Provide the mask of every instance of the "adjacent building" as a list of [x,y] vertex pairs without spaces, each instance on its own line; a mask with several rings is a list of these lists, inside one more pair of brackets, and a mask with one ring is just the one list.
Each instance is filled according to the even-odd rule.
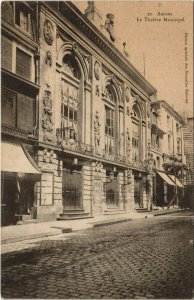
[[194,119],[193,117],[189,117],[185,120],[186,124],[183,129],[183,132],[185,149],[186,163],[187,169],[185,173],[185,183],[184,181],[185,189],[185,200],[187,204],[194,208],[193,205],[194,185],[194,152],[193,135],[194,123]]
[[172,205],[183,206],[184,187],[184,183],[186,172],[186,159],[184,151],[184,145],[183,130],[185,123],[182,117],[177,113],[173,107],[163,100],[159,100],[157,101],[153,101],[151,105],[152,109],[151,134],[151,144],[150,142],[151,150],[152,166],[155,172],[153,180],[154,180],[153,187],[153,205],[163,207]]

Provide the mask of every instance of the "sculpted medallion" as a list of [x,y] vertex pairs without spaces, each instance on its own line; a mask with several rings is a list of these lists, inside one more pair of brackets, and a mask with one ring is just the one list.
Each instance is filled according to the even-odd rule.
[[51,22],[52,21],[46,20],[44,23],[44,27],[43,31],[45,39],[48,45],[52,45],[54,37],[53,36],[53,30],[54,32],[53,26]]

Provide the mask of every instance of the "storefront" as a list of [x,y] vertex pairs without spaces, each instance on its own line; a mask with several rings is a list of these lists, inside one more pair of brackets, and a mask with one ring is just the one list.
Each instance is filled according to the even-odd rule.
[[36,199],[34,190],[36,182],[40,181],[41,173],[34,161],[23,144],[18,141],[18,140],[10,138],[2,140],[1,148],[2,152],[2,156],[1,179],[1,214],[2,226],[13,225],[22,220],[26,218],[27,219],[36,219]]
[[176,205],[181,203],[183,195],[183,189],[184,187],[180,181],[173,175],[168,174],[164,172],[158,171],[157,170],[156,176],[154,192],[154,204],[159,207],[163,207],[168,206],[175,204]]

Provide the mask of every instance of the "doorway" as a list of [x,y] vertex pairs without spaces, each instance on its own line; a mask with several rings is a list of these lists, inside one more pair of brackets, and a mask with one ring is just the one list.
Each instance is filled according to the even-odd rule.
[[69,166],[63,169],[62,178],[62,189],[63,205],[63,209],[64,211],[69,210],[77,210],[82,209],[81,192],[82,186],[82,182],[81,178],[82,178],[81,174],[82,174],[80,166]]
[[135,206],[137,207],[141,207],[143,206],[142,199],[142,182],[141,178],[137,177],[135,177],[134,180],[134,198]]
[[114,177],[110,182],[110,178],[108,175],[106,178],[106,202],[107,208],[114,208],[119,206],[119,199],[118,190],[117,181],[117,177]]

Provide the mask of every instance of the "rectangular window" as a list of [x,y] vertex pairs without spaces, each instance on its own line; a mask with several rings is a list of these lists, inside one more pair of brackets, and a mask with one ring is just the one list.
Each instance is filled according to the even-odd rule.
[[27,54],[21,50],[17,48],[16,51],[16,73],[21,76],[29,80],[30,80],[31,64],[31,56]]
[[110,109],[112,108],[105,107],[106,116],[105,125],[105,133],[110,136],[114,137],[114,110]]
[[177,154],[181,154],[181,145],[179,140],[177,140]]
[[20,129],[25,130],[29,132],[31,132],[35,124],[34,123],[35,118],[34,114],[35,110],[35,100],[24,95],[20,94],[18,94],[17,99],[17,127]]
[[168,135],[168,150],[170,153],[172,149],[171,148],[171,137],[172,136]]
[[2,124],[9,125],[7,126],[15,127],[16,125],[16,100],[17,94],[11,91],[6,89],[2,89],[2,111],[1,115],[2,119]]
[[114,110],[106,106],[105,107],[105,149],[106,153],[113,154],[115,151],[115,134],[114,130],[115,118],[114,116],[115,114]]
[[68,106],[64,105],[63,106],[63,116],[67,118],[68,118]]
[[31,9],[27,3],[23,2],[16,1],[15,4],[15,24],[20,27],[20,29],[30,34],[31,34],[31,12],[30,14]]
[[35,124],[35,100],[24,95],[17,93],[14,92],[10,90],[3,88],[2,93],[2,123],[5,125],[23,130],[28,132],[32,132]]

